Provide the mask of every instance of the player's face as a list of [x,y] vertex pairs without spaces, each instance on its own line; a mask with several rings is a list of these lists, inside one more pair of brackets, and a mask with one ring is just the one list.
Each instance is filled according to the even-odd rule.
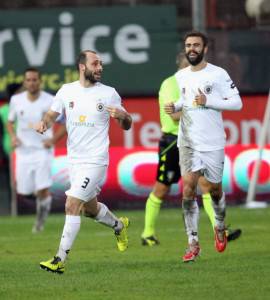
[[96,54],[92,53],[87,53],[87,61],[85,66],[84,73],[85,80],[87,80],[93,83],[99,82],[101,79],[101,75],[103,70],[101,58]]
[[24,80],[24,86],[27,91],[31,94],[35,94],[39,92],[40,91],[41,81],[41,80],[38,73],[33,71],[29,71],[25,73]]
[[188,37],[185,42],[185,51],[186,57],[189,63],[194,66],[198,65],[203,59],[204,57],[205,52],[206,54],[207,49],[208,48],[204,47],[202,38],[200,37]]

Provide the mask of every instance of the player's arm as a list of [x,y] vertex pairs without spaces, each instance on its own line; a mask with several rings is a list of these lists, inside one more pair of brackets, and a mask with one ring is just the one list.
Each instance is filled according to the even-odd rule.
[[6,124],[6,128],[11,140],[11,146],[14,148],[20,145],[21,143],[21,142],[17,136],[15,126],[15,122],[17,118],[16,111],[15,107],[17,107],[13,98],[11,98],[9,109],[8,120]]
[[54,123],[57,118],[60,114],[61,113],[51,110],[49,110],[44,116],[41,121],[37,124],[34,125],[34,128],[37,132],[42,134],[48,130]]
[[129,113],[122,109],[116,107],[108,106],[106,108],[108,112],[109,112],[111,117],[117,120],[119,124],[122,129],[126,130],[130,129],[132,123],[132,119]]
[[51,139],[47,139],[43,141],[44,147],[46,148],[50,148],[54,146],[57,142],[63,138],[66,134],[67,133],[65,124],[60,124],[56,131]]
[[177,100],[179,101],[172,103],[174,102],[165,103],[164,108],[165,113],[169,114],[170,115],[181,111],[183,106],[183,102],[181,98],[179,99],[181,100]]
[[211,108],[218,110],[229,110],[236,111],[241,110],[243,105],[240,97],[239,94],[235,94],[228,98],[218,101],[214,101],[210,98],[211,99],[207,99],[205,106]]
[[204,95],[199,88],[198,93],[195,99],[198,105],[203,105],[206,107],[218,110],[230,110],[234,111],[241,110],[243,105],[237,88],[231,79],[228,73],[223,69],[221,69],[218,76],[217,81],[217,87],[219,91],[220,97],[221,98],[217,99],[212,95]]
[[227,98],[223,98],[222,100],[218,100],[214,98],[208,96],[208,97],[199,89],[198,88],[198,93],[195,98],[197,105],[203,106],[214,109],[219,110],[230,110],[234,111],[241,110],[243,105],[240,97],[239,94],[234,94]]
[[10,136],[11,140],[11,146],[14,148],[20,145],[21,143],[21,142],[18,138],[16,134],[15,127],[15,122],[8,120],[7,124],[6,125],[7,131]]
[[179,121],[182,113],[181,111],[177,112],[176,112],[169,115],[172,119],[172,120],[177,121]]

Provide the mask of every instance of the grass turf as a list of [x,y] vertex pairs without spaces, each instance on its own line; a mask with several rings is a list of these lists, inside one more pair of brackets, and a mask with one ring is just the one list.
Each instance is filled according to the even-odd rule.
[[250,210],[238,207],[228,209],[228,221],[234,227],[239,227],[244,231],[239,240],[230,242],[224,253],[217,253],[214,248],[213,233],[205,213],[201,210],[200,227],[200,238],[202,250],[201,256],[196,262],[185,264],[180,261],[186,246],[186,238],[183,227],[181,209],[162,209],[158,223],[157,230],[161,245],[152,248],[140,246],[140,236],[143,225],[144,211],[134,211],[116,212],[117,216],[124,215],[130,217],[131,223],[129,231],[130,245],[128,251],[121,253],[117,251],[115,240],[112,230],[83,217],[81,229],[68,259],[65,273],[61,275],[50,273],[39,269],[39,261],[51,258],[56,252],[64,221],[64,215],[50,215],[44,232],[35,235],[31,233],[31,228],[34,221],[34,216],[8,217],[0,217],[0,299],[22,300],[43,299],[81,300],[86,299],[146,300],[173,299],[193,300],[216,299],[243,299],[247,300],[262,299],[270,299],[270,250],[269,228],[270,208]]

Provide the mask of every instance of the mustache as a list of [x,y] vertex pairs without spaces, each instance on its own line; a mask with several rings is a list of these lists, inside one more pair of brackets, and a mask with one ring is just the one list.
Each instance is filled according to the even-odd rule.
[[192,50],[187,53],[188,55],[193,54],[199,55],[199,53],[193,50]]

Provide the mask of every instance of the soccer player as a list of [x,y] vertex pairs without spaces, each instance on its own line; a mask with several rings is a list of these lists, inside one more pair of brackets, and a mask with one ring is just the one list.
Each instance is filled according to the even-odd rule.
[[[177,145],[177,138],[179,123],[181,112],[176,112],[169,115],[164,112],[164,104],[167,102],[175,102],[179,99],[180,95],[179,87],[175,75],[173,75],[163,81],[159,93],[160,120],[161,124],[162,136],[159,142],[159,161],[157,169],[156,181],[152,190],[146,202],[145,213],[145,218],[144,229],[141,237],[143,246],[149,246],[157,245],[160,243],[156,235],[155,228],[161,205],[169,192],[172,184],[178,182],[181,176],[179,164],[179,153]],[[207,184],[202,176],[199,181],[199,184],[202,194],[203,205],[214,230],[215,224],[214,211],[213,209],[211,195],[208,193]],[[182,52],[178,54],[176,62],[179,70],[189,65],[184,53]],[[241,229],[228,229],[226,232],[228,241],[236,239],[241,235]]]
[[122,129],[127,130],[131,127],[132,119],[122,105],[120,97],[114,88],[104,85],[100,82],[103,69],[101,60],[95,51],[86,50],[81,52],[77,59],[77,68],[79,72],[79,80],[68,84],[64,84],[57,93],[51,108],[45,115],[41,122],[35,126],[36,130],[40,133],[45,133],[51,126],[59,114],[64,112],[66,116],[66,123],[68,138],[67,146],[71,185],[69,190],[65,192],[67,196],[65,209],[66,213],[65,223],[58,251],[54,258],[40,263],[40,267],[45,270],[59,273],[63,273],[65,269],[65,260],[79,231],[80,227],[81,219],[80,215],[82,210],[86,217],[90,217],[100,223],[112,228],[115,234],[119,251],[125,251],[128,246],[128,242],[127,229],[129,225],[129,221],[127,217],[118,218],[110,211],[106,205],[98,201],[97,196],[105,179],[108,163],[108,156],[109,138],[108,133],[110,117],[117,120]]
[[7,127],[8,132],[11,138],[11,145],[16,151],[16,189],[18,194],[25,195],[30,195],[35,193],[36,197],[36,220],[32,230],[33,233],[38,232],[43,230],[45,222],[51,207],[52,197],[49,190],[52,183],[51,172],[51,167],[53,156],[53,146],[61,137],[65,135],[65,125],[61,126],[54,136],[53,131],[49,130],[46,134],[41,135],[33,130],[33,124],[39,121],[51,105],[53,100],[53,95],[41,90],[41,74],[36,68],[27,68],[24,73],[24,79],[23,84],[25,91],[12,96],[10,103]]
[[180,99],[175,103],[171,102],[165,104],[164,109],[166,113],[171,114],[177,111],[182,111],[179,129],[178,140],[180,163],[183,181],[183,188],[182,205],[186,231],[188,238],[188,249],[182,258],[183,262],[194,261],[200,253],[200,248],[198,234],[198,227],[199,211],[196,199],[196,189],[200,177],[204,177],[205,183],[204,193],[209,193],[212,199],[215,216],[215,247],[218,252],[223,252],[227,244],[227,240],[225,222],[225,195],[222,189],[222,180],[224,161],[225,135],[221,110],[240,110],[242,107],[242,102],[238,90],[225,70],[207,62],[205,58],[208,48],[208,39],[204,33],[194,31],[187,33],[184,39],[185,47],[185,53],[190,66],[181,70],[176,73],[176,78],[181,91]]

